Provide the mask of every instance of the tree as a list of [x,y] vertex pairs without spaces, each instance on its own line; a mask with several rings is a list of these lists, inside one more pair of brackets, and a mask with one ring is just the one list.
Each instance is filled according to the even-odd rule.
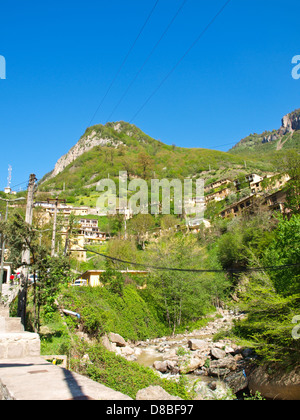
[[163,215],[161,219],[161,228],[163,229],[167,229],[175,227],[178,223],[178,219],[175,216],[171,215]]
[[142,246],[142,249],[145,249],[145,244],[147,237],[147,233],[153,228],[155,223],[152,215],[148,214],[138,214],[138,215],[131,219],[128,224],[128,230],[136,236],[138,244]]
[[150,169],[153,167],[153,160],[150,155],[146,154],[145,152],[141,152],[138,156],[138,164],[141,169],[143,179],[146,179],[149,174]]
[[122,273],[111,268],[109,268],[104,274],[101,279],[103,283],[109,291],[120,296],[121,297],[123,296],[124,284],[125,282]]
[[[33,226],[28,225],[24,220],[20,214],[16,214],[12,220],[6,227],[8,236],[10,238],[9,247],[15,268],[21,265],[20,255],[24,249],[29,249],[31,258],[29,267],[33,275],[33,322],[34,330],[38,333],[40,324],[40,308],[43,306],[44,313],[49,314],[53,312],[55,307],[55,301],[61,289],[61,286],[66,284],[71,281],[70,276],[70,268],[69,261],[61,256],[53,258],[49,257],[49,249],[43,244],[40,245],[40,231]],[[25,300],[18,303],[26,306],[27,284],[25,290]],[[21,305],[19,305],[18,313],[22,310]]]
[[72,211],[69,217],[68,222],[68,223],[66,227],[66,234],[64,250],[64,255],[65,257],[68,253],[69,245],[74,233],[78,233],[79,227],[80,229],[80,224],[76,219],[76,217],[74,213]]
[[300,154],[295,150],[288,150],[282,155],[277,159],[277,164],[279,171],[289,175],[291,179],[287,184],[286,189],[287,193],[286,204],[285,208],[293,214],[300,214]]
[[[136,254],[137,250],[134,241],[130,240],[115,239],[108,242],[107,254],[111,257],[119,259],[126,261],[135,262],[136,260]],[[109,268],[121,270],[125,270],[130,267],[126,264],[116,261],[111,260],[107,260],[107,264]]]
[[215,277],[212,273],[199,274],[192,272],[179,271],[183,269],[203,268],[207,264],[203,253],[197,245],[197,240],[193,235],[186,236],[182,234],[174,235],[166,235],[157,243],[150,244],[149,250],[151,257],[151,264],[156,267],[174,268],[180,270],[154,270],[148,283],[149,290],[163,309],[165,320],[169,327],[172,334],[175,334],[176,328],[183,324],[188,325],[189,322],[194,321],[202,317],[212,306],[216,292],[213,288]]
[[290,220],[281,218],[277,228],[274,233],[275,235],[273,240],[265,252],[265,256],[264,260],[266,265],[283,265],[290,266],[283,270],[271,272],[270,276],[273,281],[276,292],[284,296],[288,296],[292,294],[300,294],[300,268],[295,264],[300,264],[300,215],[293,215]]

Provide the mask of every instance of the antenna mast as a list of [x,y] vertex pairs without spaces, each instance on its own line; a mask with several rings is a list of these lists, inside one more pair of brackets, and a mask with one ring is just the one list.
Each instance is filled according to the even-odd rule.
[[7,182],[8,180],[7,188],[10,189],[12,174],[12,167],[10,164],[8,167],[8,175]]

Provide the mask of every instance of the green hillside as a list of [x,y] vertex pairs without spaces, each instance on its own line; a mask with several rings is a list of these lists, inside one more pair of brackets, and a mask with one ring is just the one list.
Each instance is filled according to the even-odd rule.
[[264,137],[273,134],[270,132],[266,132],[260,135],[258,134],[253,134],[247,137],[242,140],[235,146],[229,151],[229,153],[240,156],[250,157],[255,159],[262,155],[268,156],[270,159],[277,152],[281,150],[295,149],[300,150],[300,131],[296,131],[293,133],[289,133],[278,139],[267,143],[262,143]]
[[191,177],[202,177],[208,182],[225,176],[234,178],[241,173],[254,171],[259,173],[273,170],[271,159],[262,159],[259,155],[247,159],[246,166],[244,157],[234,153],[229,153],[206,149],[189,149],[165,144],[148,136],[135,126],[124,122],[120,122],[118,131],[114,128],[117,123],[109,123],[104,126],[98,125],[88,128],[78,143],[87,142],[90,134],[95,131],[102,138],[110,139],[114,142],[119,142],[118,146],[111,145],[97,146],[84,153],[66,167],[63,171],[53,178],[47,178],[39,185],[39,191],[78,191],[83,189],[93,191],[98,181],[104,178],[117,178],[121,170],[126,170],[130,177],[141,177],[145,179],[157,178],[180,179]]
[[298,109],[284,116],[282,120],[282,127],[278,130],[266,131],[261,134],[252,134],[243,139],[232,148],[229,152],[233,154],[253,159],[258,158],[262,158],[262,156],[267,159],[271,158],[279,152],[291,149],[299,150],[300,146],[300,109]]

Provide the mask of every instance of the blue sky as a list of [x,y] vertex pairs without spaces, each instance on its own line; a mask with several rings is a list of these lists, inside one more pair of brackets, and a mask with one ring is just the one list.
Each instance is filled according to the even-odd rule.
[[115,112],[111,114],[134,77],[164,32],[184,0],[159,0],[140,37],[134,42],[157,0],[122,0],[50,1],[16,0],[1,4],[0,53],[6,59],[6,80],[0,80],[0,131],[1,145],[0,190],[6,186],[8,164],[12,165],[12,186],[26,182],[32,172],[40,178],[54,167],[56,161],[74,145],[85,131],[130,49],[135,45],[91,124],[105,124],[108,118],[112,121],[131,121],[149,135],[166,143],[184,147],[201,147],[227,151],[235,143],[250,133],[279,128],[282,116],[299,107],[300,80],[294,80],[291,76],[293,56],[300,54],[300,35],[299,26],[300,0],[232,0],[138,115],[132,119],[225,3],[225,0],[187,0],[177,17]]

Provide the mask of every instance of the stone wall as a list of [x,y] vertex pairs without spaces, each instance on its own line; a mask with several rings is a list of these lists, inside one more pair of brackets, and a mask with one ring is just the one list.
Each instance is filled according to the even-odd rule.
[[15,359],[22,358],[30,356],[40,356],[40,339],[38,334],[24,332],[22,333],[4,333],[0,334],[0,359]]

